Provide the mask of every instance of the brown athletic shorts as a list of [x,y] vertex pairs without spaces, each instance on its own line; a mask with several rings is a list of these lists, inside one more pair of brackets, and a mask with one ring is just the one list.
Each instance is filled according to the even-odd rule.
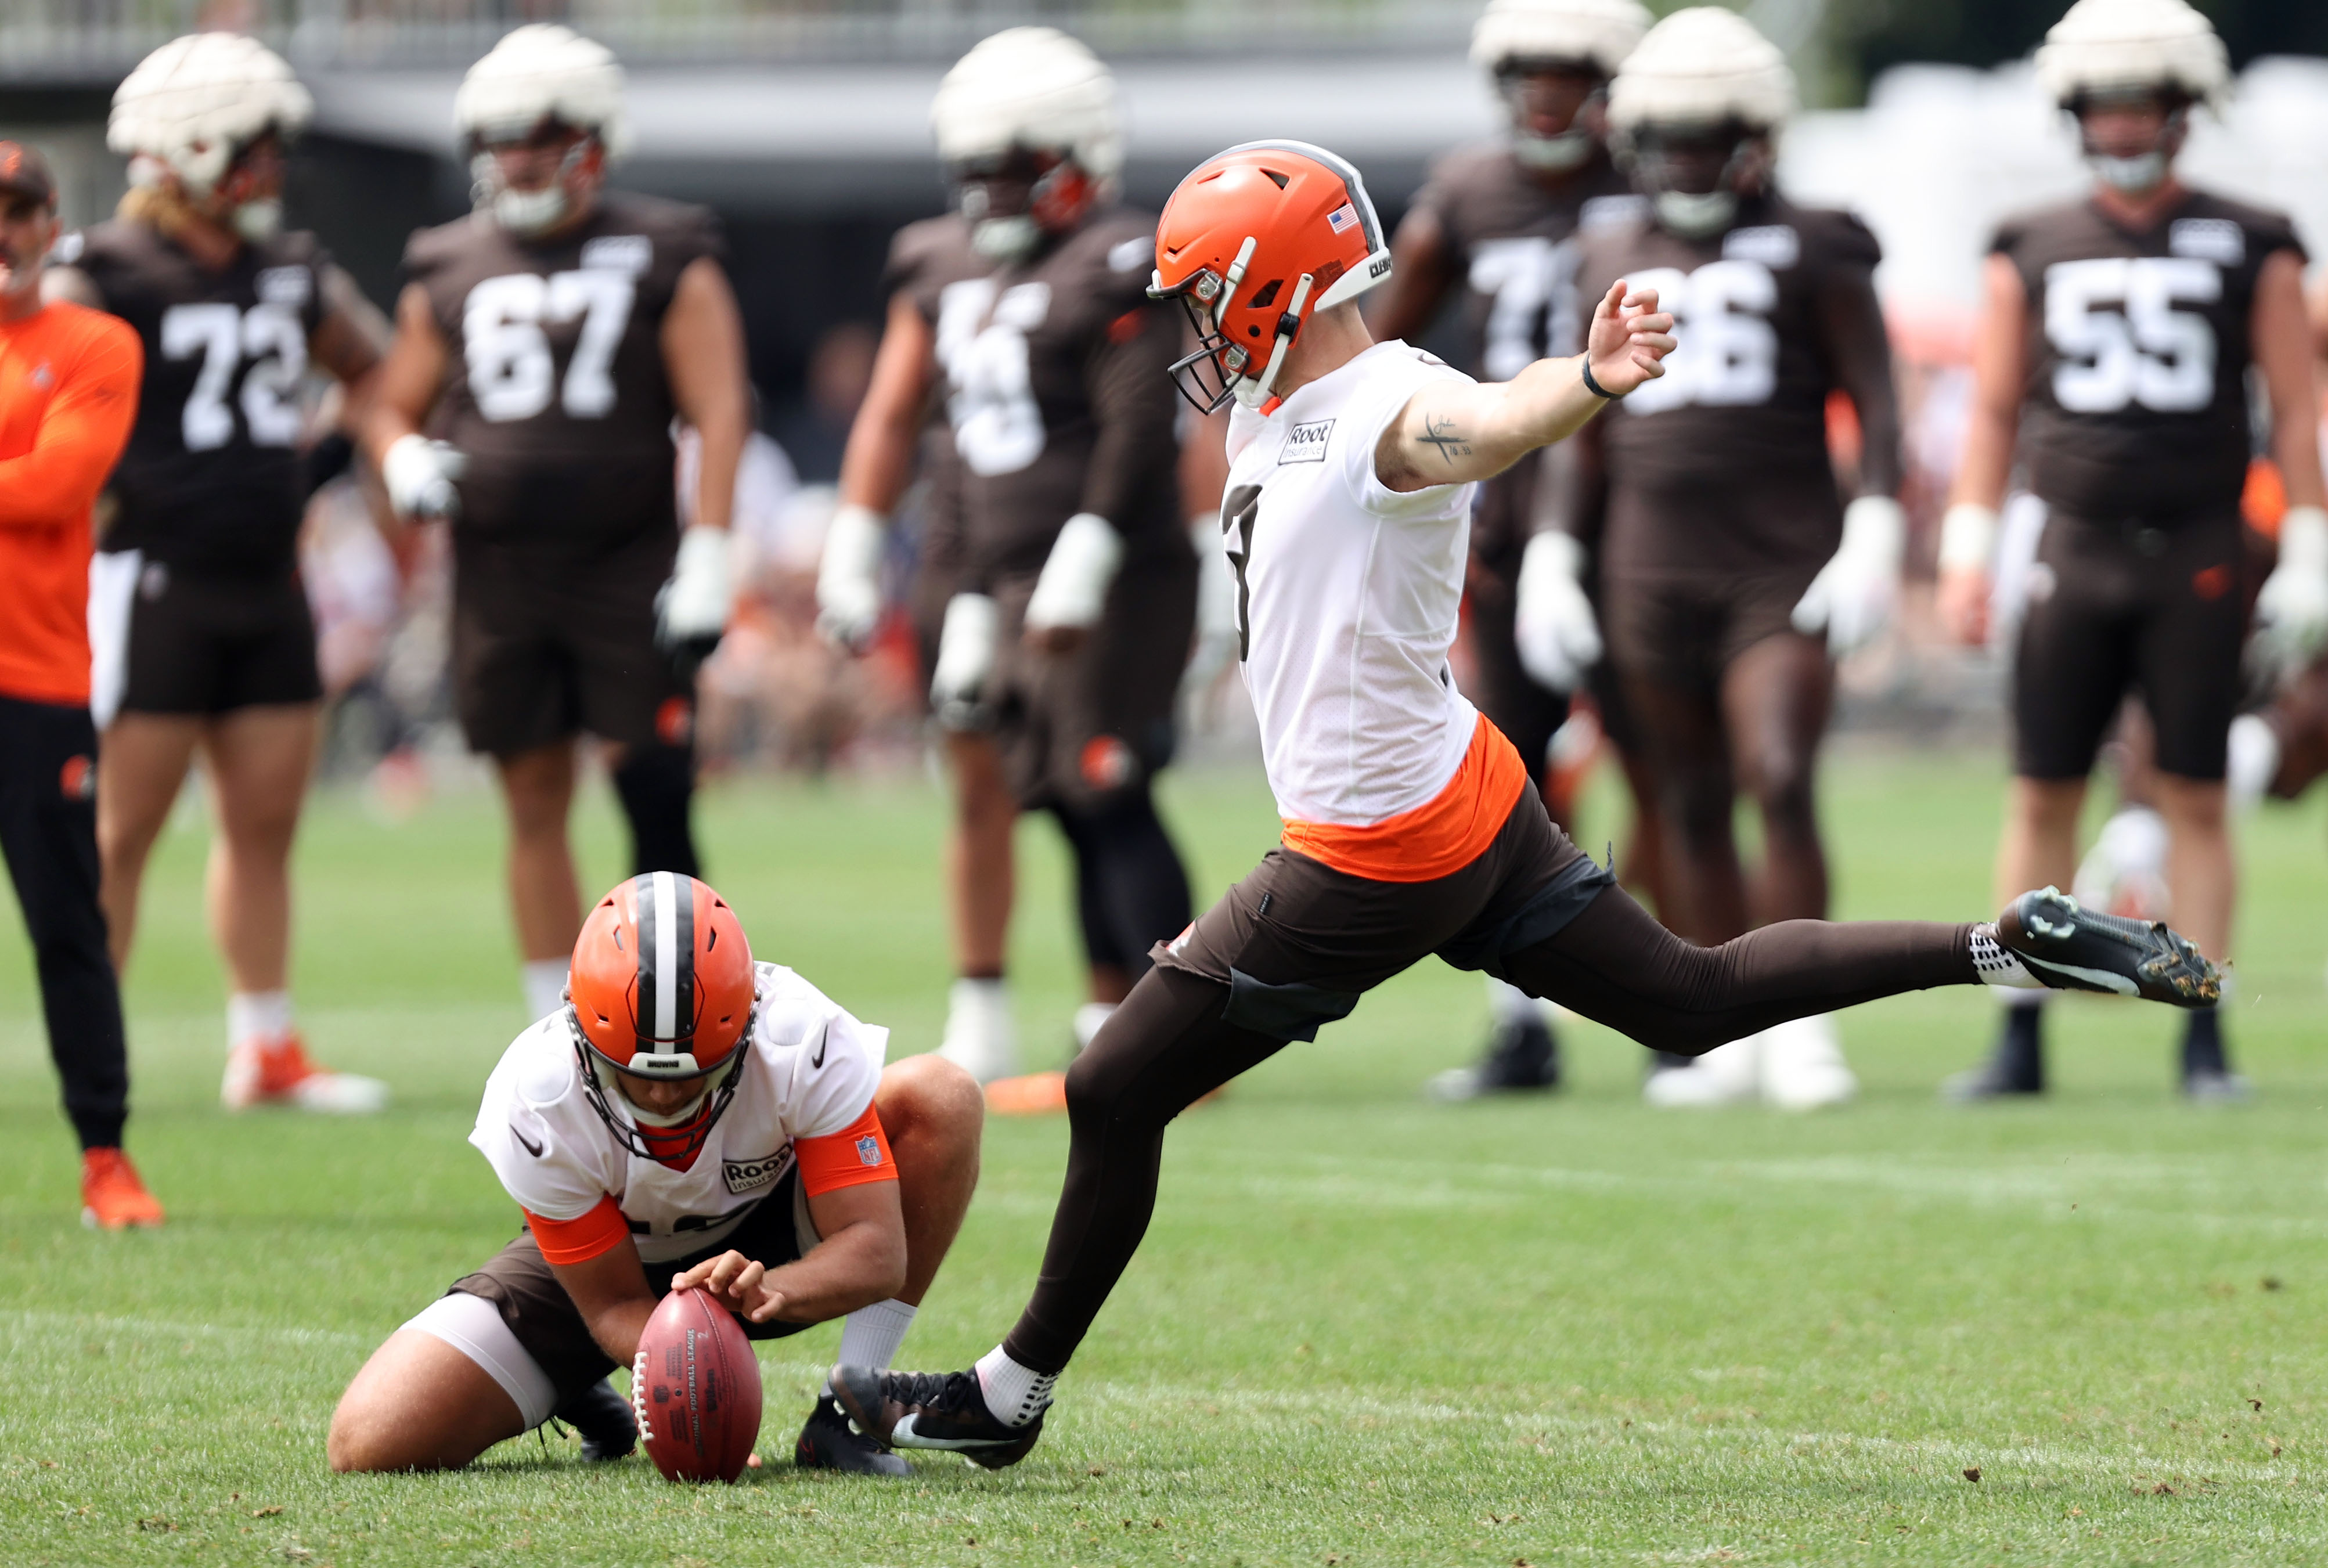
[[1197,567],[1192,553],[1181,549],[1128,562],[1116,580],[1099,624],[1076,653],[1056,655],[1029,650],[1023,642],[1023,615],[1037,578],[1021,575],[987,587],[1000,606],[996,662],[973,723],[990,733],[1002,756],[1006,775],[1022,809],[1102,806],[1117,793],[1145,787],[1174,754],[1177,692],[1194,631]]
[[2239,706],[2241,654],[2251,599],[2240,519],[2235,510],[2185,519],[2097,522],[2054,510],[2048,519],[2033,566],[2014,670],[2014,771],[2019,776],[2048,780],[2083,779],[2092,767],[2100,744],[2128,690],[2139,690],[2154,724],[2158,768],[2182,777],[2216,781],[2224,777],[2229,726]]
[[[599,1346],[529,1229],[521,1232],[481,1269],[454,1282],[449,1291],[474,1295],[493,1303],[513,1335],[551,1381],[560,1404],[608,1375],[616,1366]],[[669,1291],[671,1279],[698,1263],[734,1249],[770,1268],[796,1260],[805,1251],[795,1218],[798,1171],[795,1166],[751,1212],[734,1233],[716,1245],[674,1261],[645,1264],[649,1287],[660,1296]],[[764,1339],[787,1337],[812,1325],[781,1321],[757,1324],[738,1320],[748,1338]]]
[[587,733],[624,746],[686,745],[692,739],[692,697],[655,641],[654,599],[671,574],[677,538],[659,531],[603,552],[497,544],[464,537],[455,530],[453,653],[455,711],[472,751],[504,757]]
[[1824,562],[1811,561],[1766,574],[1729,577],[1614,577],[1604,581],[1600,603],[1609,662],[1621,680],[1642,680],[1701,690],[1717,686],[1727,665],[1748,649],[1772,636],[1793,634],[1791,613]]
[[121,657],[124,681],[117,712],[214,716],[252,707],[314,703],[321,699],[315,630],[305,592],[296,571],[254,576],[190,569],[147,559],[139,570],[117,634],[127,636]]
[[1552,822],[1533,783],[1525,788],[1489,847],[1457,872],[1425,882],[1385,882],[1354,876],[1280,846],[1178,937],[1151,950],[1156,963],[1230,986],[1226,1021],[1277,1038],[1315,1040],[1318,1027],[1347,1016],[1364,992],[1433,953],[1453,966],[1505,977],[1505,960],[1554,936],[1616,880],[1612,873],[1591,860]]

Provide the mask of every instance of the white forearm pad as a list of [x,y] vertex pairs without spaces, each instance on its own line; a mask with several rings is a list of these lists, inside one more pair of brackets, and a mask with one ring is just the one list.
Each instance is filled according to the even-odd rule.
[[1997,509],[1974,502],[1960,502],[1949,507],[1943,519],[1938,559],[1938,567],[1944,571],[1988,569],[1994,559],[2000,525]]
[[1106,520],[1092,513],[1077,513],[1067,521],[1055,541],[1025,613],[1025,624],[1034,628],[1087,628],[1097,622],[1124,554],[1121,537]]
[[887,521],[868,507],[842,505],[830,522],[821,558],[817,587],[820,629],[838,641],[854,643],[869,634],[879,617],[881,607],[879,571],[888,544]]
[[981,594],[956,594],[946,605],[931,687],[931,700],[942,710],[950,704],[973,699],[991,671],[996,656],[999,629],[999,606],[992,597]]
[[454,482],[465,467],[465,458],[447,443],[431,440],[415,432],[398,438],[388,449],[381,461],[381,476],[394,512],[407,517],[446,517],[458,508]]
[[729,559],[734,536],[726,529],[697,524],[682,531],[671,579],[662,602],[662,627],[667,636],[679,639],[715,636],[723,632],[733,603]]

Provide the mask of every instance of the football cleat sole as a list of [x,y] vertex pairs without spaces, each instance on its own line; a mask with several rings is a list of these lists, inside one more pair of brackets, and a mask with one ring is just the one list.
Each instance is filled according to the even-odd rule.
[[1997,920],[1997,941],[2048,988],[2117,994],[2187,1008],[2212,1007],[2221,1000],[2221,972],[2185,938],[2161,922],[2147,922],[2092,912],[2053,887],[2022,894]]

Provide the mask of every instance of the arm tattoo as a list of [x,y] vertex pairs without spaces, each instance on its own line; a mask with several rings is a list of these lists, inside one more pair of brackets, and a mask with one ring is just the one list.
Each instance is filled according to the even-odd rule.
[[1458,457],[1471,455],[1471,447],[1455,428],[1455,422],[1451,417],[1434,417],[1425,414],[1425,432],[1418,437],[1421,442],[1436,447],[1450,466]]

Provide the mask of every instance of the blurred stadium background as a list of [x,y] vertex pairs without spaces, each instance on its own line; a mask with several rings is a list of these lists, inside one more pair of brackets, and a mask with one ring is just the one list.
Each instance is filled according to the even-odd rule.
[[[927,105],[943,68],[980,37],[1015,22],[1047,21],[1082,34],[1118,69],[1130,126],[1126,197],[1153,208],[1195,161],[1235,140],[1294,134],[1352,155],[1394,223],[1437,153],[1497,128],[1494,102],[1463,54],[1477,0],[13,0],[0,10],[0,132],[42,144],[61,164],[69,222],[102,216],[123,188],[123,164],[104,149],[103,119],[113,86],[148,49],[191,27],[228,27],[263,34],[313,86],[320,112],[295,163],[289,218],[316,230],[383,306],[392,300],[404,237],[466,209],[468,179],[452,144],[450,106],[461,71],[512,25],[562,19],[611,43],[628,64],[636,146],[618,183],[717,207],[726,221],[767,436],[739,510],[758,550],[751,615],[711,672],[703,738],[711,763],[823,766],[839,756],[914,754],[917,682],[902,641],[868,671],[831,660],[807,634],[808,589],[848,424],[870,370],[888,236],[947,202],[927,129]],[[1751,0],[1749,15],[1793,55],[1807,107],[1783,142],[1781,178],[1797,198],[1856,209],[1876,230],[1910,422],[1911,577],[1929,578],[1939,503],[1955,461],[1968,380],[1964,362],[1980,249],[1999,213],[2073,191],[2082,178],[2067,129],[2035,88],[2025,57],[2060,11],[2053,0]],[[435,751],[440,772],[461,765],[441,720],[441,575],[428,559],[390,560],[347,487],[323,496],[310,533],[308,577],[324,628],[326,681],[346,693],[329,765],[344,774],[382,753]],[[2328,240],[2328,24],[2317,0],[2211,0],[2242,79],[2229,109],[2196,130],[2184,166],[2201,183],[2294,211],[2316,257]],[[1842,725],[1932,737],[1995,731],[2000,676],[1995,659],[1942,646],[1914,589],[1897,635],[1849,667]],[[1236,749],[1241,698],[1225,690],[1198,726],[1197,746]]]

